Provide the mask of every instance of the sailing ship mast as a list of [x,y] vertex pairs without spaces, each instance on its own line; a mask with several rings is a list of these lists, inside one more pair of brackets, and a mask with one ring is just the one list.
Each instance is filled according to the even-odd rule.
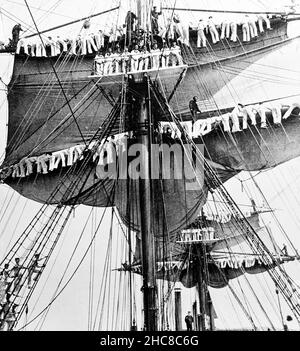
[[199,328],[202,332],[206,329],[205,322],[206,310],[205,312],[206,302],[206,296],[207,288],[205,280],[205,257],[204,259],[205,251],[205,247],[202,243],[198,243],[196,247],[197,253],[197,259],[196,261],[199,266],[198,283],[199,301],[200,313],[199,324]]
[[[137,130],[137,137],[136,142],[143,146],[143,152],[140,156],[141,161],[140,165],[143,171],[139,184],[139,191],[140,197],[138,207],[140,222],[142,245],[143,289],[144,301],[144,326],[145,330],[150,331],[158,330],[157,289],[156,258],[155,237],[156,233],[154,228],[153,193],[151,175],[151,153],[153,121],[154,113],[152,116],[150,86],[151,84],[149,72],[145,72],[143,79],[137,80],[135,74],[128,81],[131,93],[135,96],[134,110],[136,118]],[[211,303],[207,287],[207,272],[206,247],[204,243],[200,241],[194,245],[195,262],[198,267],[198,281],[200,309],[200,330],[206,330],[206,315],[210,317],[212,330],[213,324]],[[152,1],[145,1],[137,0],[138,28],[143,28],[148,32],[151,27],[151,17],[150,13]],[[178,320],[182,317],[178,315]],[[173,70],[172,67],[167,69]]]
[[[151,102],[149,86],[149,78],[146,76],[142,82],[137,84],[134,88],[141,94],[138,100],[138,141],[143,147],[143,153],[141,156],[141,165],[144,169],[144,179],[140,179],[139,183],[140,203],[141,234],[142,242],[143,283],[144,319],[144,327],[146,331],[153,331],[157,330],[157,322],[156,283],[155,271],[156,267],[155,258],[155,247],[154,234],[152,230],[152,215],[151,176],[151,143],[152,139],[151,134],[152,127],[151,118]],[[137,4],[139,24],[145,13],[146,6],[145,2],[138,0]]]
[[151,166],[151,159],[150,155],[151,149],[151,120],[150,103],[151,103],[148,91],[148,77],[143,82],[138,84],[135,88],[142,92],[142,96],[139,100],[139,109],[138,114],[139,118],[138,122],[139,126],[138,135],[138,141],[143,147],[144,152],[141,156],[142,167],[144,168],[144,179],[140,179],[139,183],[141,228],[142,248],[143,276],[144,312],[144,328],[148,331],[153,331],[157,330],[157,313],[156,294],[155,259],[154,234],[152,230],[152,207],[151,184],[150,174]]
[[[146,74],[142,83],[134,83],[132,89],[138,91],[141,97],[138,100],[138,142],[142,145],[144,151],[141,158],[141,162],[144,169],[144,179],[140,179],[139,185],[140,201],[141,236],[142,248],[143,297],[144,305],[144,326],[145,330],[150,331],[158,330],[157,305],[156,265],[155,254],[155,233],[153,233],[152,218],[151,173],[151,160],[152,128],[153,124],[151,112],[151,96],[149,86],[149,78]],[[203,331],[206,330],[206,306],[208,306],[208,293],[206,281],[206,260],[205,245],[200,242],[195,246],[196,252],[196,263],[199,267],[198,284],[200,315],[200,321],[199,330]],[[145,1],[137,0],[137,6],[138,28],[142,27],[148,31],[151,26],[150,9],[150,1]],[[214,322],[211,319],[211,313],[209,313],[211,329]]]

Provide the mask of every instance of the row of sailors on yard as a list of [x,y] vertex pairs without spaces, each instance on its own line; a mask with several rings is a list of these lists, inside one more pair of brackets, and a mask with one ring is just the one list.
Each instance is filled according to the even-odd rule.
[[[222,115],[222,120],[224,127],[224,131],[229,131],[236,132],[241,131],[240,121],[240,117],[242,117],[242,129],[247,129],[248,125],[248,118],[251,122],[251,125],[255,126],[257,123],[256,119],[257,113],[260,118],[260,128],[268,128],[267,124],[266,113],[271,112],[273,118],[273,122],[275,126],[280,125],[282,120],[287,119],[295,108],[300,108],[300,104],[294,103],[289,106],[283,104],[278,101],[268,102],[252,105],[245,106],[241,104],[239,104],[229,113]],[[282,109],[288,106],[288,110],[282,116]],[[230,129],[230,119],[232,123],[232,129]]]
[[16,49],[16,53],[19,55],[22,47],[26,55],[40,57],[44,57],[48,56],[46,50],[46,46],[50,47],[50,56],[58,56],[63,52],[72,55],[82,55],[91,54],[98,51],[104,47],[104,42],[105,36],[103,31],[101,30],[95,33],[84,34],[80,34],[75,38],[68,38],[62,39],[59,35],[55,38],[50,37],[43,37],[42,40],[38,37],[26,38],[22,38],[18,41]]
[[[5,176],[10,176],[14,178],[23,178],[34,173],[45,174],[61,167],[72,166],[77,160],[81,160],[83,156],[83,152],[85,149],[85,145],[76,145],[70,148],[50,153],[46,153],[39,156],[29,157],[25,157],[18,163],[8,168]],[[112,163],[115,161],[116,151],[124,152],[127,147],[127,138],[128,136],[125,132],[116,136],[112,136],[107,139],[102,141],[93,158],[95,162],[96,157],[100,157],[100,163],[104,165],[104,154],[107,153],[108,163]],[[89,149],[95,146],[95,142],[89,143]]]
[[[274,126],[280,125],[282,120],[287,119],[291,114],[295,108],[300,109],[300,103],[294,103],[289,106],[274,101],[272,102],[268,102],[252,105],[245,106],[241,104],[239,104],[230,112],[218,116],[205,119],[199,119],[202,112],[198,111],[193,118],[193,122],[189,121],[181,122],[182,127],[189,136],[195,138],[210,133],[215,125],[222,124],[225,132],[231,132],[233,133],[241,131],[248,128],[248,122],[250,121],[251,125],[256,126],[257,124],[257,117],[260,117],[260,128],[268,128],[266,113],[271,112],[273,119]],[[161,125],[162,132],[169,135],[173,139],[182,137],[181,133],[178,128],[175,122],[162,122]],[[282,116],[282,109],[288,107],[286,111]]]
[[243,257],[237,257],[234,259],[227,257],[229,258],[224,258],[222,259],[218,258],[214,258],[214,263],[218,265],[221,268],[226,268],[227,266],[234,269],[238,269],[242,267],[248,268],[252,267],[256,264],[263,264],[262,260],[258,257],[252,257],[247,256]]
[[18,177],[24,178],[23,177],[31,175],[34,171],[34,167],[36,167],[36,172],[46,174],[50,171],[53,171],[61,166],[63,167],[70,166],[82,157],[82,153],[85,147],[84,145],[77,145],[70,148],[50,153],[43,154],[39,156],[35,156],[25,157],[18,163],[9,168],[8,171],[7,176]]
[[[267,128],[267,122],[266,113],[271,111],[274,125],[280,125],[282,120],[287,119],[291,114],[295,108],[300,109],[300,103],[294,103],[289,106],[283,105],[279,102],[269,102],[260,104],[244,106],[239,103],[231,112],[215,117],[204,119],[196,119],[200,116],[199,112],[193,122],[189,121],[181,122],[181,125],[190,138],[195,138],[210,133],[215,125],[222,123],[225,132],[238,132],[248,128],[249,120],[253,126],[257,126],[257,115],[260,119],[260,128]],[[34,166],[36,166],[36,172],[45,174],[60,167],[70,166],[82,157],[82,153],[85,147],[84,145],[77,145],[67,149],[41,155],[36,157],[25,157],[18,163],[8,168],[5,176],[20,177],[28,176],[34,172]],[[124,133],[117,136],[111,136],[105,141],[103,140],[93,160],[99,155],[99,164],[113,163],[120,149],[122,153],[126,150],[128,134]],[[183,137],[175,122],[161,122],[161,133],[163,142],[170,138],[174,139]],[[282,109],[288,107],[288,108],[282,117]],[[105,152],[107,159],[105,162]],[[91,143],[90,147],[94,146]]]
[[150,51],[148,51],[145,46],[141,51],[137,44],[130,53],[126,47],[122,53],[118,48],[114,53],[110,47],[105,55],[100,52],[95,58],[95,70],[98,75],[108,75],[113,73],[117,74],[120,73],[135,72],[143,70],[163,68],[170,66],[178,66],[183,65],[183,61],[180,48],[174,40],[170,49],[165,42],[163,49],[159,49],[157,43],[155,43]]
[[[213,43],[217,43],[220,40],[227,38],[234,42],[238,40],[237,33],[237,26],[241,24],[243,33],[243,41],[247,42],[258,36],[258,32],[263,33],[265,29],[264,24],[268,30],[271,30],[270,21],[267,15],[261,14],[256,16],[252,15],[243,15],[240,19],[236,18],[231,20],[226,18],[219,23],[211,16],[206,20],[200,19],[196,28],[191,24],[184,30],[181,28],[179,19],[175,21],[176,17],[169,19],[164,29],[159,32],[159,36],[163,39],[175,40],[177,34],[179,41],[189,46],[189,28],[193,28],[197,30],[198,34],[197,45],[199,47],[206,46],[206,35],[210,33]],[[50,47],[50,56],[57,56],[64,52],[73,55],[82,55],[91,54],[100,50],[105,47],[105,37],[108,37],[108,44],[115,43],[125,35],[122,27],[119,27],[115,30],[111,30],[109,34],[105,34],[104,30],[100,29],[94,33],[89,33],[87,28],[80,34],[76,37],[62,38],[58,36],[52,38],[51,36],[45,37],[41,40],[40,37],[22,38],[17,41],[16,53],[19,54],[22,47],[25,54],[32,56],[43,57],[47,57],[46,46]],[[176,24],[174,29],[171,23]]]
[[212,16],[209,17],[207,21],[200,19],[197,28],[197,47],[205,47],[207,44],[207,40],[206,35],[210,33],[212,40],[214,44],[226,38],[234,42],[238,41],[237,30],[238,25],[240,25],[242,29],[243,37],[243,42],[249,42],[253,38],[258,38],[258,31],[263,34],[264,30],[264,22],[267,30],[271,30],[270,21],[267,15],[261,14],[259,15],[245,15],[237,19],[230,20],[225,18],[219,25],[215,22]]
[[[80,34],[75,38],[66,38],[62,39],[59,35],[54,38],[50,37],[43,37],[41,40],[40,37],[24,38],[20,39],[17,44],[16,53],[19,54],[22,47],[25,54],[28,55],[40,57],[47,57],[46,46],[50,47],[50,56],[58,56],[63,52],[67,52],[71,55],[78,55],[80,52],[80,55],[93,54],[91,53],[96,52],[104,47],[105,34],[101,29],[94,33],[84,33]],[[115,35],[110,37],[109,38],[109,43],[115,42]]]

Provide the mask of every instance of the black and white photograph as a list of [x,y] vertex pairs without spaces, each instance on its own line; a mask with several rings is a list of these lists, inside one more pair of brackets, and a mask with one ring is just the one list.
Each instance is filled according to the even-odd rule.
[[292,332],[300,329],[300,0],[0,0],[0,331],[16,337],[24,332],[83,332],[97,332],[97,347],[119,350],[133,349],[137,346],[199,348],[203,331],[236,332]]

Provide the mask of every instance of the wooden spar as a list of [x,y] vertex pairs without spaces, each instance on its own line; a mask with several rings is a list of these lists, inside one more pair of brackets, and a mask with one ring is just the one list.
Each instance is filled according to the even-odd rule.
[[[287,18],[287,22],[297,21],[300,20],[300,16],[296,16],[298,17],[293,17]],[[292,15],[294,15],[293,13]]]
[[204,12],[223,13],[227,13],[246,14],[257,14],[276,15],[281,15],[285,16],[290,15],[300,15],[300,13],[292,13],[294,12],[288,13],[276,11],[271,11],[273,12],[267,11],[264,12],[260,11],[247,11],[227,10],[221,10],[201,9],[192,9],[182,8],[166,7],[162,7],[162,10],[168,10],[183,11],[200,12]]
[[66,26],[71,25],[75,23],[89,19],[93,17],[99,16],[106,13],[117,10],[121,6],[119,6],[111,9],[100,12],[89,16],[85,17],[60,25],[44,30],[39,32],[40,33],[35,33],[27,36],[24,38],[28,38],[41,34],[58,29]]

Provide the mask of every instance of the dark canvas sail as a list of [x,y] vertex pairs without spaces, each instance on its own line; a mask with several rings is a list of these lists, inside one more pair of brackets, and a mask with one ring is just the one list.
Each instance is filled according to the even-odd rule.
[[[197,221],[189,228],[196,228],[195,223],[202,222],[202,227],[213,228],[214,234],[214,239],[218,239],[219,241],[212,242],[210,245],[209,250],[221,250],[226,248],[227,243],[231,246],[237,245],[245,241],[245,238],[241,237],[237,232],[236,225],[234,217],[230,217],[223,223],[215,219],[208,219],[205,217],[198,217]],[[177,231],[168,238],[158,237],[157,240],[157,261],[162,262],[163,260],[168,261],[182,261],[189,252],[189,245],[185,245],[179,242],[180,236]],[[251,213],[251,216],[247,218],[252,227],[256,230],[260,229],[259,218],[259,213]],[[137,264],[141,259],[140,248],[141,244],[139,235],[138,234],[136,240],[135,260]]]
[[[262,262],[259,257],[252,254],[244,236],[238,234],[236,227],[236,219],[233,216],[223,223],[218,220],[205,219],[206,228],[214,228],[214,240],[208,241],[206,245],[207,252],[210,252],[210,258],[208,262],[208,285],[214,288],[222,288],[226,286],[229,280],[236,278],[246,273],[252,274],[256,274],[264,272],[268,269]],[[169,240],[165,238],[157,238],[157,277],[161,279],[166,279],[172,281],[180,281],[186,288],[191,288],[197,285],[199,281],[199,266],[194,262],[193,257],[194,253],[192,249],[191,243],[183,243],[178,241],[180,235],[172,234]],[[276,249],[270,240],[268,232],[259,224],[259,213],[253,212],[247,220],[263,241],[272,252]],[[141,273],[140,269],[141,257],[141,242],[138,234],[136,240],[135,260],[132,266],[132,270],[137,273]],[[279,263],[287,262],[294,259],[290,257],[282,256]],[[232,255],[234,251],[238,251],[239,255]]]
[[[86,60],[80,74],[76,71],[77,77],[74,81],[72,66],[64,68],[62,73],[58,71],[68,102],[68,104],[55,77],[48,62],[44,58],[33,65],[24,65],[28,70],[25,75],[18,71],[16,62],[12,82],[11,92],[8,96],[9,108],[8,136],[5,165],[15,163],[27,155],[40,155],[46,152],[51,152],[65,149],[75,145],[84,143],[83,139],[89,141],[112,109],[111,103],[105,98],[97,84],[86,78],[92,71],[93,60]],[[112,84],[106,94],[112,94],[117,99],[122,88],[120,84]],[[117,122],[115,132],[120,131]],[[35,69],[40,73],[38,75],[34,74]],[[78,124],[75,123],[75,118]]]
[[[110,104],[101,92],[100,85],[104,87],[112,102],[117,99],[122,89],[122,83],[111,80],[106,82],[102,80],[98,82],[87,78],[93,71],[94,54],[85,56],[81,59],[64,57],[57,58],[29,57],[21,55],[16,55],[12,79],[10,83],[8,96],[9,106],[8,140],[4,165],[11,165],[32,153],[35,155],[64,149],[82,142],[82,138],[74,121],[74,116],[78,121],[79,126],[85,139],[91,137],[99,125],[108,114],[111,108]],[[280,44],[287,38],[287,22],[282,19],[272,19],[273,30],[262,33],[258,39],[242,45],[223,41],[215,45],[212,53],[208,53],[206,48],[196,48],[195,33],[191,30],[191,47],[196,54],[191,53],[189,46],[183,50],[183,57],[187,64],[191,64],[182,83],[181,92],[172,106],[173,110],[183,116],[188,112],[188,102],[194,92],[201,93],[200,100],[207,100],[207,95],[203,87],[212,95],[253,63]],[[233,62],[239,66],[238,71],[232,74],[226,73],[226,80],[221,77],[216,65],[221,64],[223,69]],[[175,83],[167,80],[162,83],[167,96],[171,94]],[[65,92],[65,98],[57,78],[59,78]],[[67,103],[66,97],[69,101],[70,106],[74,112],[73,116]],[[201,80],[196,78],[201,68]],[[56,75],[53,70],[51,63],[55,65]],[[248,60],[243,60],[246,54]],[[238,36],[242,35],[239,29]]]

